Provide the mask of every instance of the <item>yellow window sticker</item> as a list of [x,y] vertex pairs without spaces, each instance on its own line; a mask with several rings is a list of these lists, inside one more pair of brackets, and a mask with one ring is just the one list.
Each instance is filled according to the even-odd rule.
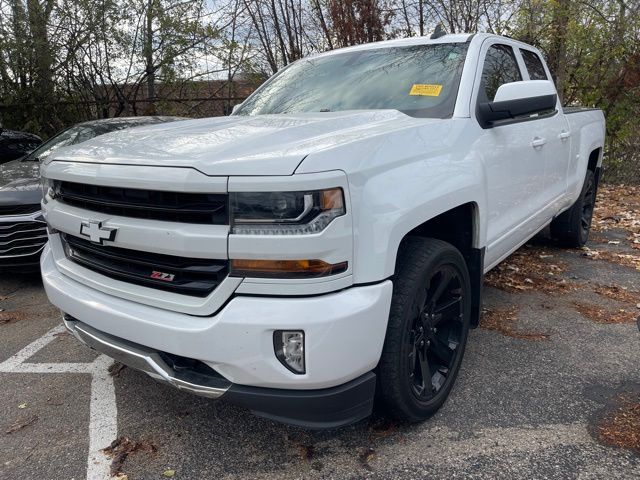
[[443,86],[438,84],[414,84],[411,89],[410,94],[412,96],[434,96],[436,97],[440,95]]

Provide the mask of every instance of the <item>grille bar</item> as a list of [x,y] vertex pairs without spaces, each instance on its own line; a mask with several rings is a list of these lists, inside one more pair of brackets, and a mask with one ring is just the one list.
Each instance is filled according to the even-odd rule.
[[67,257],[76,263],[111,278],[149,287],[177,293],[200,297],[205,297],[215,289],[228,274],[228,262],[224,260],[197,259],[158,254],[96,244],[80,238],[69,235],[63,235],[63,243]]
[[47,238],[46,230],[39,235],[22,237],[14,239],[8,241],[0,242],[0,250],[6,247],[18,245],[27,243],[27,245],[32,242],[42,240]]
[[32,228],[24,229],[25,230],[14,229],[14,231],[7,233],[0,233],[0,243],[4,242],[8,238],[13,237],[15,238],[20,237],[25,234],[35,234],[37,235],[43,232],[44,227],[36,227]]
[[45,222],[37,221],[30,222],[6,222],[0,223],[0,259],[5,258],[33,255],[37,254],[47,242],[47,236]]
[[63,181],[55,183],[54,192],[57,199],[67,204],[92,211],[128,217],[187,223],[228,225],[228,196],[224,194],[193,193],[147,190],[84,184]]

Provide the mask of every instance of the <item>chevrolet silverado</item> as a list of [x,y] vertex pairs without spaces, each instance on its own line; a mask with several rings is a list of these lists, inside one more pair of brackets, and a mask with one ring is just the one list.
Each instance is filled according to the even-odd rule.
[[605,126],[601,110],[563,107],[539,50],[513,39],[487,34],[459,34],[367,44],[310,56],[288,66],[266,82],[227,117],[185,121],[117,132],[54,152],[43,164],[43,208],[50,238],[40,263],[48,299],[62,310],[65,325],[82,343],[184,391],[233,402],[271,419],[312,428],[330,428],[352,423],[370,415],[376,397],[394,417],[415,422],[431,416],[448,397],[460,368],[470,328],[479,325],[484,274],[546,226],[560,243],[578,248],[587,241],[601,168]]

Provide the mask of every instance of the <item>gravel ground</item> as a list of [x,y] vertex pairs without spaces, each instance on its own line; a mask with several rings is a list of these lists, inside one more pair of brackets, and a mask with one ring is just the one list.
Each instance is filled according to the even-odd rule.
[[[273,423],[223,402],[214,402],[174,390],[128,368],[106,374],[109,365],[64,332],[48,337],[51,341],[32,355],[22,367],[8,367],[6,360],[60,324],[58,312],[47,302],[38,276],[4,276],[0,283],[0,378],[0,479],[60,479],[107,478],[109,464],[129,479],[274,478],[471,478],[488,479],[539,478],[640,478],[640,451],[604,444],[599,431],[623,398],[640,404],[640,341],[634,317],[640,315],[640,273],[634,268],[584,256],[584,252],[562,250],[538,238],[532,246],[520,250],[555,275],[527,278],[527,271],[503,268],[503,277],[511,271],[522,275],[509,287],[504,287],[505,278],[495,279],[485,293],[486,327],[473,330],[457,384],[447,404],[430,420],[418,425],[405,425],[386,420],[380,412],[359,424],[336,431],[314,433]],[[99,449],[121,436],[129,437],[129,455],[115,455],[104,465],[90,456],[90,437],[116,429],[118,434],[99,445]],[[114,383],[117,416],[89,405],[101,405],[100,391],[91,386],[97,376]],[[595,235],[590,248],[635,254],[626,244],[608,244],[625,235],[612,230]],[[595,304],[606,313],[598,321],[576,308]],[[601,286],[628,294],[608,297],[596,293]],[[621,323],[606,323],[622,311]]]

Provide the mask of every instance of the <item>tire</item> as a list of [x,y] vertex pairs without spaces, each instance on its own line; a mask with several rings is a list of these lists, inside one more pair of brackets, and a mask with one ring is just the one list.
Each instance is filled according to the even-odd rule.
[[[450,244],[439,240],[414,237],[408,237],[401,245],[396,266],[390,315],[382,354],[378,367],[378,376],[380,397],[390,414],[403,421],[416,422],[427,419],[439,409],[448,397],[460,367],[467,340],[471,315],[471,291],[469,275],[465,261],[460,252]],[[426,381],[421,371],[429,371]]]
[[551,236],[558,241],[561,245],[572,248],[579,248],[584,246],[588,240],[596,197],[596,185],[594,173],[588,169],[586,174],[583,186],[580,195],[572,207],[553,220],[550,227]]

